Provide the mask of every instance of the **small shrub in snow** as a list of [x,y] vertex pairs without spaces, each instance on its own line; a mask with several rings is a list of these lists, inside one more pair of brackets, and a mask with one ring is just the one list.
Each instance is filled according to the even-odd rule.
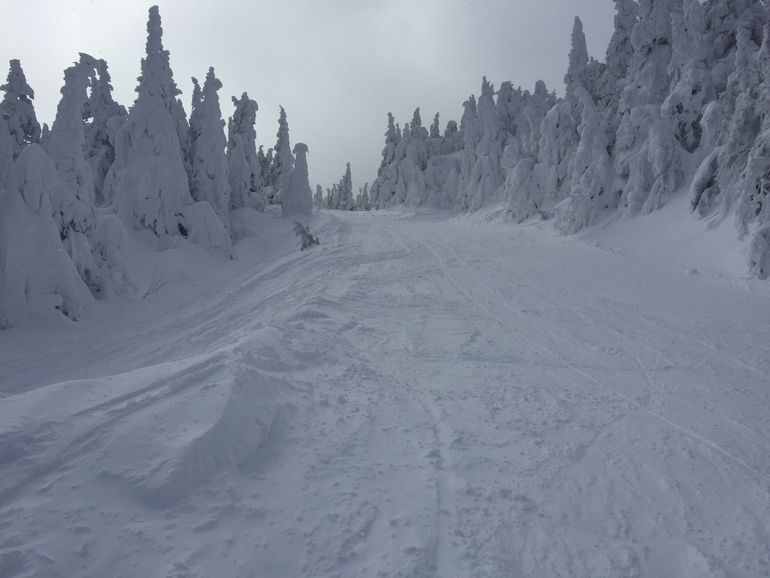
[[294,221],[294,229],[295,233],[300,239],[302,243],[301,250],[304,250],[320,243],[319,238],[314,235],[311,232],[308,225],[304,225],[298,221]]

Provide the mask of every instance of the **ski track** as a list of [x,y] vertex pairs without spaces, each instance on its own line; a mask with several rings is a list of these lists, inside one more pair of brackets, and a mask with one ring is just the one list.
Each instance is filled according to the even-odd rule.
[[[309,252],[286,252],[167,309],[161,316],[69,328],[67,342],[32,333],[0,334],[0,570],[2,578],[41,576],[478,577],[770,577],[770,385],[769,304],[766,296],[637,264],[621,255],[552,237],[536,229],[394,214],[324,214],[316,223],[323,245]],[[10,347],[16,338],[38,344],[34,349]]]

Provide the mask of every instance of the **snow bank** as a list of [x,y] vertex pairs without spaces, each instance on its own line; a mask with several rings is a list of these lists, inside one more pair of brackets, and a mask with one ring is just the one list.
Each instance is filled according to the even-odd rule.
[[281,409],[287,407],[292,389],[286,381],[264,375],[251,361],[226,354],[217,354],[143,368],[123,374],[93,379],[62,382],[9,398],[0,410],[0,473],[0,497],[9,495],[43,472],[59,466],[89,447],[100,448],[90,456],[89,477],[96,473],[102,481],[122,484],[137,498],[154,507],[167,507],[182,499],[213,475],[237,466],[264,444]]
[[171,391],[169,397],[155,402],[151,410],[141,411],[124,426],[119,428],[106,447],[99,467],[101,476],[126,481],[139,498],[164,506],[173,504],[213,475],[235,467],[251,455],[266,441],[281,406],[288,386],[285,382],[270,378],[243,362],[212,364],[205,362],[185,370],[168,380],[164,388]]

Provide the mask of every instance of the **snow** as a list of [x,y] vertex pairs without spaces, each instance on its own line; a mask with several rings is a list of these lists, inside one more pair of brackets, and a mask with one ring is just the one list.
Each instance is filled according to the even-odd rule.
[[714,227],[686,216],[687,193],[681,193],[660,211],[631,220],[613,219],[567,239],[536,218],[517,225],[502,222],[503,206],[459,217],[422,211],[322,212],[309,223],[322,245],[301,252],[290,221],[242,208],[231,215],[235,235],[256,234],[233,245],[236,260],[221,259],[180,236],[167,251],[157,252],[149,231],[130,231],[122,250],[139,297],[111,296],[94,304],[92,313],[78,324],[48,312],[0,333],[0,577],[45,576],[515,576],[756,577],[770,574],[770,387],[767,336],[770,288],[746,275],[746,250],[729,222]]

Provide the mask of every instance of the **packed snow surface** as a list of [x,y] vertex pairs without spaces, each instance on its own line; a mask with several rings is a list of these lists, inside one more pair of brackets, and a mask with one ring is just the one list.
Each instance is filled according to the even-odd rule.
[[[558,237],[535,222],[514,226],[484,219],[401,213],[325,213],[310,222],[322,245],[300,253],[289,222],[262,216],[254,223],[234,217],[234,232],[254,227],[260,234],[235,245],[236,261],[222,261],[191,245],[151,254],[134,236],[129,256],[143,299],[111,298],[79,324],[43,313],[17,328],[0,332],[0,576],[223,577],[431,576],[450,577],[770,577],[770,296],[765,286],[737,276],[745,270],[739,246],[696,225],[669,227],[674,209],[633,222],[649,234],[619,236],[612,224],[576,239]],[[710,243],[719,251],[686,251]]]

